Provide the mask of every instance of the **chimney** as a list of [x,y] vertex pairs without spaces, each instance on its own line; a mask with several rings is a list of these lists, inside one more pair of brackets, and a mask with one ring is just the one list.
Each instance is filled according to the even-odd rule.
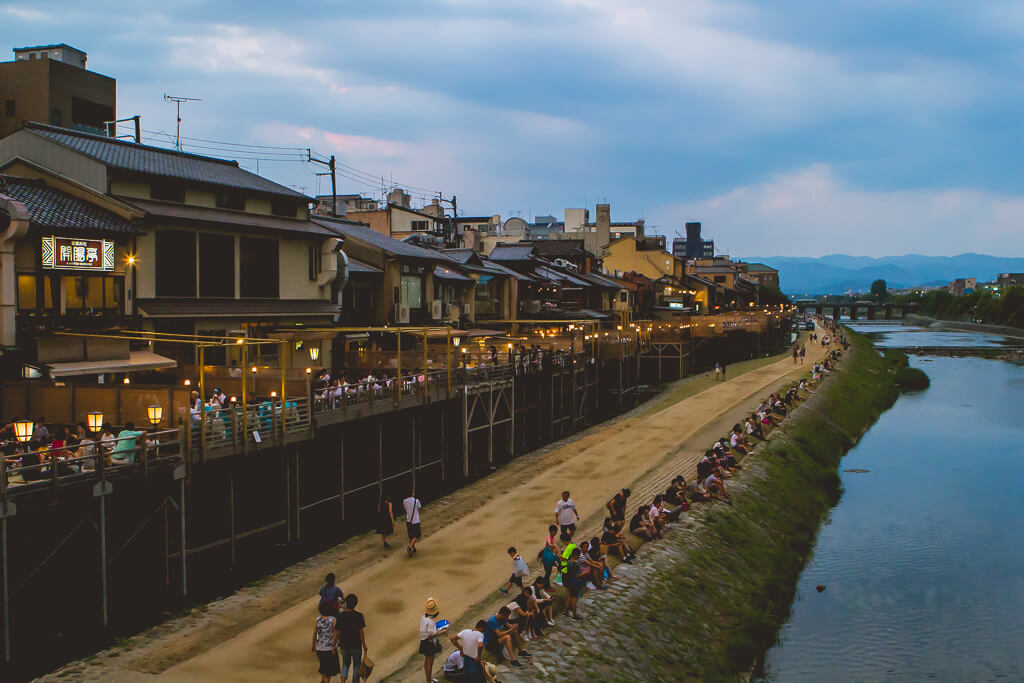
[[596,221],[595,219],[598,246],[602,247],[606,245],[610,242],[610,204],[598,204],[596,207]]

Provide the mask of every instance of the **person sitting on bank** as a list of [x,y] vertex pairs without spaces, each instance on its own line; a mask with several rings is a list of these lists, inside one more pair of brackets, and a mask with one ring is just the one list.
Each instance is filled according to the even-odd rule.
[[[458,648],[457,652],[461,654],[465,681],[470,682],[479,681],[482,676],[486,676],[486,671],[482,666],[481,657],[484,647],[484,641],[487,624],[486,620],[479,620],[473,629],[466,629],[450,637],[452,644]],[[488,677],[488,681],[494,680]]]
[[605,589],[603,573],[604,567],[602,563],[593,560],[591,556],[591,549],[589,540],[580,542],[580,560],[584,574],[583,579],[590,582],[587,588],[594,589]]
[[637,512],[631,519],[629,525],[630,533],[648,541],[654,538],[658,535],[658,531],[649,521],[647,516],[649,511],[650,506],[642,505],[637,508]]
[[713,473],[704,481],[704,486],[710,496],[717,499],[725,501],[729,501],[729,496],[725,489],[724,480]]
[[750,451],[749,443],[743,433],[740,425],[736,424],[733,428],[732,432],[729,438],[729,444],[731,448],[739,452],[743,455],[748,455]]
[[[504,660],[507,651],[510,665],[516,668],[520,668],[523,666],[516,657],[532,657],[531,653],[525,649],[524,643],[514,626],[508,623],[511,613],[508,607],[504,606],[487,620],[483,642],[484,648],[497,657],[499,662]],[[575,551],[578,557],[578,548]]]
[[609,552],[615,551],[623,561],[627,563],[632,563],[632,559],[635,555],[621,530],[621,524],[613,521],[610,517],[606,517],[600,541],[603,545],[607,547]]
[[599,538],[595,536],[590,540],[589,547],[589,555],[592,560],[600,565],[600,574],[605,582],[614,580],[616,578],[607,562],[607,556],[602,550]]
[[554,601],[553,597],[550,593],[550,584],[545,582],[543,578],[538,577],[533,583],[532,587],[533,591],[533,595],[536,600],[538,609],[540,614],[548,626],[555,626],[553,615],[553,605]]
[[116,443],[110,455],[111,461],[115,464],[124,464],[136,462],[137,439],[142,438],[144,442],[145,432],[135,430],[133,422],[127,422],[124,429],[118,434]]
[[697,478],[692,481],[688,487],[690,500],[695,503],[700,502],[707,502],[711,500],[711,498],[707,490],[704,486],[701,479]]

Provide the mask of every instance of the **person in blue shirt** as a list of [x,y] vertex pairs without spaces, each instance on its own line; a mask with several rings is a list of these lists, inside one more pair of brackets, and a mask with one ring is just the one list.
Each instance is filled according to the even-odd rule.
[[523,647],[524,642],[514,625],[507,623],[512,611],[505,606],[487,620],[487,625],[484,631],[484,647],[493,654],[501,661],[504,657],[502,650],[507,650],[510,655],[510,665],[516,668],[524,666],[518,661],[517,656],[529,658],[533,655]]
[[118,435],[118,440],[110,454],[111,460],[116,464],[132,463],[136,461],[136,439],[144,436],[145,432],[135,430],[133,422],[127,422],[125,427]]

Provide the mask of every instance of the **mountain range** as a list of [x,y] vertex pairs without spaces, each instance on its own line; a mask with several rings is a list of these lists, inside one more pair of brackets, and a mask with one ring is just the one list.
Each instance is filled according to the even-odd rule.
[[1024,272],[1024,257],[1001,257],[972,253],[965,253],[949,257],[936,257],[912,254],[900,256],[872,257],[833,254],[818,258],[802,257],[743,257],[743,261],[764,263],[778,269],[782,291],[793,296],[821,294],[841,294],[848,291],[868,292],[872,282],[878,279],[885,280],[889,289],[943,285],[956,278],[976,277],[979,282],[994,281],[998,273],[1013,272]]

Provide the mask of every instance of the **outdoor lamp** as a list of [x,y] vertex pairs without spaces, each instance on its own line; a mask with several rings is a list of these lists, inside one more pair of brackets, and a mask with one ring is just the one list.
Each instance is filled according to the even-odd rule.
[[250,372],[252,373],[256,373],[257,371],[257,366],[253,366],[250,368]]
[[158,426],[162,418],[163,409],[161,405],[157,404],[147,406],[147,418],[154,428]]
[[308,367],[305,369],[305,373],[309,376],[312,372],[312,368]]
[[318,346],[314,345],[309,347],[309,353],[310,359],[315,363],[318,359],[320,350]]
[[126,376],[123,380],[123,384],[129,384],[131,383],[130,378]]
[[236,403],[238,399],[237,398],[236,396],[231,396],[230,398],[230,402],[232,403]]
[[184,386],[191,386],[191,380],[189,379],[185,379],[184,382]]
[[93,411],[87,414],[87,424],[90,431],[95,432],[99,432],[102,427],[104,414],[100,411]]
[[17,441],[21,443],[27,443],[31,438],[35,425],[34,421],[28,419],[23,420],[16,420],[13,424]]
[[452,342],[454,347],[459,347],[460,343],[460,337],[456,336],[452,338]]

